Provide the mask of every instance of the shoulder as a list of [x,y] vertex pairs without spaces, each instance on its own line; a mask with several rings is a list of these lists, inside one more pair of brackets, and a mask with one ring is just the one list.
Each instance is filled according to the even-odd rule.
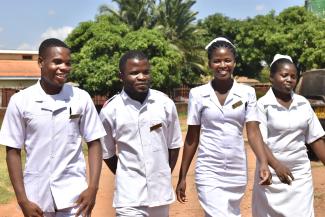
[[236,88],[237,88],[243,93],[255,94],[255,89],[252,87],[248,85],[239,83],[236,83]]
[[81,97],[85,96],[89,96],[90,97],[89,93],[85,90],[82,89],[78,87],[73,86],[69,84],[65,84],[64,87],[67,90],[65,91],[71,92],[75,95]]
[[118,98],[119,94],[117,94],[113,96],[106,101],[103,106],[101,110],[101,112],[106,112],[110,113],[112,111],[119,105],[119,101],[120,97],[119,96]]
[[156,101],[162,104],[174,104],[174,102],[171,98],[170,99],[168,95],[158,90],[152,89],[150,89],[150,93],[151,97],[155,99],[155,101]]
[[311,104],[309,102],[304,96],[294,93],[294,97],[296,101],[297,100],[298,103],[302,103]]
[[10,100],[15,100],[19,99],[23,100],[23,99],[27,100],[31,98],[30,97],[34,96],[37,90],[37,88],[36,84],[33,85],[28,87],[24,89],[20,90],[11,96]]
[[210,84],[211,83],[209,83],[195,87],[190,90],[190,94],[195,97],[202,96],[208,94],[209,94]]

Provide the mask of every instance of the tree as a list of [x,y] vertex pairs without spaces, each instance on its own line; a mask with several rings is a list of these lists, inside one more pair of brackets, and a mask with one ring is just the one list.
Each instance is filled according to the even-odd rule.
[[136,0],[138,1],[130,0],[111,0],[118,5],[119,9],[117,11],[113,9],[106,5],[100,5],[99,12],[101,15],[106,14],[110,14],[114,16],[120,20],[120,21],[125,23],[129,25],[133,30],[137,30],[143,27],[151,28],[155,25],[156,21],[155,17],[156,9],[156,5],[155,0]]
[[72,59],[74,67],[70,79],[78,83],[80,87],[86,90],[92,95],[98,94],[103,95],[112,95],[121,90],[121,85],[118,76],[118,62],[122,54],[129,50],[135,49],[144,51],[148,56],[151,62],[152,80],[153,87],[164,91],[170,91],[171,88],[180,84],[180,72],[179,68],[181,60],[181,55],[175,51],[165,39],[163,35],[157,30],[151,30],[144,28],[134,31],[127,25],[119,21],[116,17],[109,15],[99,15],[94,22],[81,23],[68,37],[66,41],[72,48]]

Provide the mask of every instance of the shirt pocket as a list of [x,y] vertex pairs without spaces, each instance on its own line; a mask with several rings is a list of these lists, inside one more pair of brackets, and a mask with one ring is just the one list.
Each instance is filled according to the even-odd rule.
[[80,125],[80,115],[79,117],[75,117],[71,118],[69,116],[69,120],[67,128],[68,138],[69,142],[75,143],[77,138],[79,137],[80,133],[79,127]]
[[154,119],[150,121],[149,131],[150,135],[150,141],[152,148],[153,151],[155,152],[163,150],[163,147],[166,147],[166,140],[164,132],[165,124],[161,119]]

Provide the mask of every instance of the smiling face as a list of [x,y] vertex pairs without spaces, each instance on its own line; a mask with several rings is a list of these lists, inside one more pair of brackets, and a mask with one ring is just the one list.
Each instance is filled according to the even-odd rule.
[[41,69],[41,85],[45,92],[49,94],[56,94],[60,92],[63,86],[67,79],[67,77],[71,70],[71,64],[70,49],[63,47],[57,47],[53,46],[46,49],[45,55],[39,57],[38,63]]
[[295,66],[291,63],[283,63],[274,74],[271,74],[270,79],[273,88],[282,93],[286,94],[290,94],[293,89],[295,88],[297,81],[297,71]]
[[209,67],[212,71],[214,76],[214,79],[221,80],[226,80],[230,79],[236,64],[235,62],[235,58],[232,52],[227,48],[223,47],[215,48],[212,52],[211,58],[209,60]]
[[151,78],[150,73],[150,66],[148,60],[146,59],[131,58],[126,61],[126,63],[123,72],[120,73],[120,78],[122,79],[125,92],[132,98],[136,100],[143,101],[147,94],[150,86],[150,82]]

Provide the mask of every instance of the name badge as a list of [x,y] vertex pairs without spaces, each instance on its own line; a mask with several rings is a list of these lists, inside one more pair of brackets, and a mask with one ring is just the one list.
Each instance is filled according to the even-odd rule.
[[150,131],[156,130],[157,129],[161,127],[162,127],[162,123],[158,123],[160,124],[157,124],[153,126],[150,127]]
[[234,109],[242,105],[243,104],[242,101],[239,101],[237,102],[232,105],[233,110]]
[[75,119],[80,117],[82,115],[78,114],[70,114],[69,119]]

